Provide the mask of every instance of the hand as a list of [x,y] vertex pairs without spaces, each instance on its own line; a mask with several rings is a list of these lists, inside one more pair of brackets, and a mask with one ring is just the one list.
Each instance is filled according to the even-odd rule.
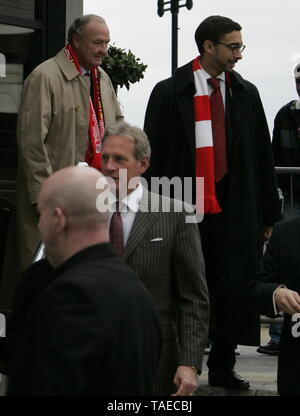
[[187,366],[179,366],[175,374],[174,380],[173,380],[178,389],[172,396],[188,396],[190,395],[197,389],[198,385],[198,377],[197,375],[191,367]]
[[292,290],[285,288],[278,288],[275,293],[275,301],[277,306],[279,310],[289,314],[292,315],[296,313],[300,312],[300,297],[298,293]]

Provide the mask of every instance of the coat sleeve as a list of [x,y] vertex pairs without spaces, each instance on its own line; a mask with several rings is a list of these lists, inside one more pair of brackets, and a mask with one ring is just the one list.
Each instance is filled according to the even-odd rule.
[[257,145],[260,171],[260,183],[262,204],[263,226],[270,226],[282,219],[280,202],[279,198],[277,180],[275,170],[271,141],[267,122],[264,110],[257,88],[253,85],[251,89],[253,100],[253,110],[255,113],[255,124]]
[[201,371],[204,351],[207,342],[209,319],[209,301],[208,292],[205,275],[205,269],[200,237],[198,227],[196,223],[186,223],[186,213],[184,212],[179,214],[179,220],[173,250],[172,260],[173,276],[175,276],[176,298],[177,320],[180,350],[179,361],[179,365],[197,366]]
[[171,113],[170,109],[172,104],[171,90],[168,87],[167,81],[160,81],[154,88],[150,96],[147,106],[145,115],[144,128],[149,140],[151,148],[151,158],[150,165],[144,176],[145,176],[148,181],[152,176],[159,177],[165,176],[164,168],[165,164],[164,158],[166,155],[166,150],[165,148],[168,144],[168,138],[170,134],[170,130],[172,123],[170,119]]
[[46,178],[52,173],[52,168],[45,145],[51,122],[52,111],[50,82],[46,74],[36,69],[25,82],[22,93],[18,118],[17,136],[18,138],[19,164],[22,174],[22,181],[28,194],[31,204],[36,204],[41,185]]
[[278,286],[282,283],[280,280],[280,268],[279,264],[280,260],[280,248],[278,232],[276,225],[275,225],[271,239],[267,246],[267,249],[260,263],[259,270],[250,283],[252,304],[254,308],[262,314],[274,317],[273,297],[273,293]]

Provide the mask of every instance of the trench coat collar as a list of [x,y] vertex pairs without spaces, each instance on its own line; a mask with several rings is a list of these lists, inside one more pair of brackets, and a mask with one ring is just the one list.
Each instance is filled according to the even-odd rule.
[[[65,76],[69,81],[76,77],[80,75],[74,64],[69,60],[65,53],[63,48],[54,58],[58,65]],[[99,66],[97,66],[98,71],[102,73],[104,72],[102,68]]]
[[63,48],[54,58],[63,73],[67,79],[69,81],[76,77],[80,75],[74,64],[70,61],[65,53]]

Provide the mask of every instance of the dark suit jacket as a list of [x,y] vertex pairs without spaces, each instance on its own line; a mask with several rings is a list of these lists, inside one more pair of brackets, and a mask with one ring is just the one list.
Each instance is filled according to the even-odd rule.
[[[208,332],[209,310],[208,294],[205,276],[205,271],[199,232],[196,224],[185,222],[186,212],[174,212],[174,206],[180,208],[180,202],[149,193],[144,189],[140,210],[136,215],[130,235],[123,254],[123,259],[134,271],[149,291],[161,318],[163,340],[162,351],[155,388],[155,394],[162,395],[167,395],[175,391],[173,381],[177,366],[182,365],[195,366],[201,369],[204,350],[206,345]],[[162,206],[166,207],[170,204],[170,212],[163,212]],[[146,212],[149,206],[151,200],[151,212]]]
[[[299,253],[300,243],[300,217],[296,217],[278,223],[275,225],[272,237],[269,243],[260,268],[260,272],[256,276],[252,283],[252,295],[254,300],[254,304],[262,314],[274,317],[273,298],[273,292],[280,284],[284,284],[290,289],[300,293],[300,257]],[[293,336],[293,326],[298,322],[292,322],[290,315],[285,314],[279,352],[278,367],[278,391],[280,395],[300,395],[300,382],[299,378],[300,370],[300,329],[295,331],[299,333],[297,337]]]
[[[12,348],[8,395],[104,395],[147,395],[152,394],[153,379],[158,360],[160,347],[160,330],[159,321],[149,294],[131,270],[114,254],[109,244],[99,244],[85,249],[73,256],[54,271],[45,260],[34,264],[20,286],[16,294],[12,318],[8,327],[8,335]],[[39,279],[43,281],[41,285]]]

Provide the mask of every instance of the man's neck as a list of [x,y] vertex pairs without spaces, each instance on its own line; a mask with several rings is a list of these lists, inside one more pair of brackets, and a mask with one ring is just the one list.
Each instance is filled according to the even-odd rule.
[[71,233],[66,241],[65,239],[62,249],[57,251],[55,256],[53,255],[49,261],[55,269],[65,262],[71,257],[77,253],[91,246],[98,244],[105,243],[109,243],[109,239],[108,228],[105,232],[103,229],[99,230],[95,229],[95,230],[88,233],[77,233],[72,236]]
[[200,62],[201,66],[211,77],[215,78],[222,73],[213,65],[209,58],[205,55],[204,55],[200,57]]

